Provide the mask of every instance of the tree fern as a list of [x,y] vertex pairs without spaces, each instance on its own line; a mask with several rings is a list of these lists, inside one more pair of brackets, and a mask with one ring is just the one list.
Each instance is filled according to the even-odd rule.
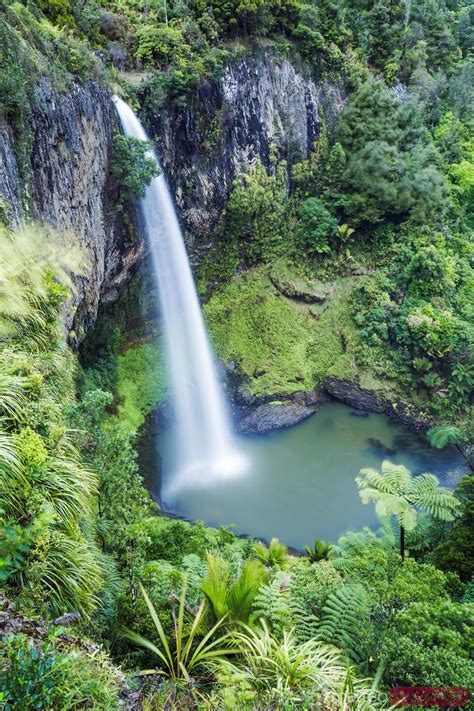
[[396,516],[400,527],[400,554],[403,559],[405,548],[404,539],[405,531],[412,531],[416,527],[418,510],[423,510],[439,520],[450,521],[454,519],[460,508],[459,501],[453,496],[453,492],[446,488],[440,487],[438,479],[432,474],[427,473],[414,477],[406,467],[385,460],[382,464],[380,472],[370,468],[362,469],[356,479],[361,499],[365,504],[374,500],[376,512],[380,516]]
[[444,521],[453,521],[460,508],[460,502],[453,496],[453,492],[447,488],[439,486],[439,481],[436,476],[430,473],[423,473],[413,479],[409,492],[410,498],[414,505],[424,510],[435,518]]
[[340,648],[349,659],[356,662],[361,659],[361,630],[368,613],[368,605],[366,593],[361,585],[343,585],[330,594],[322,611],[322,615],[317,634],[317,639]]

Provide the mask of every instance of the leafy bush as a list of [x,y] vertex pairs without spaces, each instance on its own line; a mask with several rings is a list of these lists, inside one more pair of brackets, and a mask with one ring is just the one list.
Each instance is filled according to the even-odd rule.
[[220,227],[221,241],[231,245],[235,253],[241,252],[249,264],[269,261],[291,250],[292,243],[289,222],[290,218],[287,201],[287,179],[286,162],[279,162],[269,175],[259,159],[258,160],[235,180],[230,197],[225,210],[223,223]]
[[474,646],[474,605],[467,603],[457,603],[446,600],[430,604],[424,603],[414,603],[400,613],[397,617],[395,623],[397,630],[402,634],[412,638],[426,647],[435,648],[445,648],[450,650],[462,657],[471,658]]
[[331,238],[334,237],[337,229],[337,221],[326,208],[320,199],[312,197],[301,203],[298,210],[299,220],[296,233],[299,241],[302,247],[312,253],[319,254],[331,251]]
[[146,551],[147,558],[154,560],[164,560],[179,564],[185,555],[192,553],[203,556],[210,544],[208,532],[202,523],[191,524],[187,522],[178,520],[154,517],[144,523],[144,532],[148,540]]
[[463,504],[463,512],[461,516],[453,525],[446,540],[434,550],[433,559],[436,565],[443,570],[456,572],[464,582],[469,582],[474,574],[474,543],[472,532],[474,525],[474,476],[467,476],[459,484],[456,491]]
[[111,170],[119,186],[121,194],[123,200],[130,200],[136,198],[142,198],[145,194],[146,189],[154,178],[159,175],[159,170],[154,159],[148,154],[152,148],[148,142],[132,137],[128,137],[118,133],[114,138],[113,153],[111,164]]
[[0,653],[0,700],[5,711],[13,711],[17,709],[42,709],[49,710],[74,707],[110,710],[117,709],[119,701],[119,678],[101,654],[95,656],[79,651],[68,653],[60,652],[52,641],[48,640],[37,646],[30,646],[28,638],[22,635],[5,637]]
[[410,637],[395,634],[391,632],[384,644],[384,655],[386,659],[386,666],[384,672],[384,682],[390,686],[418,686],[421,679],[424,686],[445,687],[472,687],[474,680],[474,662],[446,648],[427,647],[423,642],[418,642]]
[[38,6],[43,13],[55,24],[59,26],[65,26],[71,29],[75,29],[76,25],[75,19],[73,15],[73,9],[69,0],[37,0]]

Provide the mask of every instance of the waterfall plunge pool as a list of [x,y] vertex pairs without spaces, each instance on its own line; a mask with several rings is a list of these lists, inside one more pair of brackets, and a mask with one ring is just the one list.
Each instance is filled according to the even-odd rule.
[[[161,500],[162,509],[190,520],[201,520],[212,526],[235,524],[235,532],[267,540],[276,536],[286,545],[298,549],[312,544],[316,537],[334,542],[347,530],[357,530],[366,525],[377,528],[374,504],[362,505],[354,478],[362,467],[379,467],[384,458],[403,464],[416,474],[427,470],[436,474],[443,485],[453,488],[467,471],[462,459],[454,448],[439,450],[431,448],[425,437],[381,415],[355,416],[351,408],[339,403],[322,406],[312,417],[297,425],[265,435],[236,437],[236,445],[248,461],[246,470],[239,476],[221,480],[212,479],[207,485],[204,477],[184,484],[167,500]],[[160,462],[162,481],[149,487],[157,498],[168,489],[177,473],[179,446],[175,432],[170,427],[153,440],[154,453]]]
[[[334,541],[347,529],[376,524],[373,507],[361,505],[354,478],[362,466],[379,466],[385,456],[405,464],[416,473],[427,469],[439,475],[443,483],[453,485],[462,474],[462,466],[454,450],[440,453],[431,450],[422,438],[380,416],[352,417],[350,409],[338,404],[327,406],[301,425],[260,438],[233,438],[227,418],[227,411],[206,332],[181,229],[165,177],[162,171],[151,183],[140,203],[141,227],[149,245],[159,294],[177,425],[177,429],[163,434],[156,443],[161,461],[163,508],[190,519],[201,519],[210,525],[235,524],[237,532],[267,539],[276,536],[288,546],[299,548],[318,537]],[[124,134],[145,141],[148,137],[136,115],[118,96],[113,99]],[[149,156],[159,165],[156,154],[151,150]],[[221,471],[211,471],[217,461]],[[223,467],[233,476],[224,477]]]

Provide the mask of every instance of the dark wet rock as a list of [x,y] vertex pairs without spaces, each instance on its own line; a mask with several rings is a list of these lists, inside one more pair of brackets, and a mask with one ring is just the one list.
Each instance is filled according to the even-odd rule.
[[115,209],[117,194],[110,175],[113,132],[118,126],[109,91],[96,82],[90,80],[84,87],[74,84],[68,92],[58,94],[45,79],[37,87],[31,122],[33,141],[31,157],[31,188],[33,205],[32,216],[44,222],[77,235],[88,262],[84,275],[75,281],[77,290],[74,306],[81,307],[78,316],[74,317],[73,308],[66,318],[66,328],[76,330],[76,335],[94,324],[100,300],[110,291],[115,292],[124,281],[130,268],[143,254],[143,243],[127,244],[122,217]]
[[385,394],[364,388],[356,382],[331,376],[325,378],[323,385],[326,391],[333,397],[349,405],[358,411],[374,412],[384,414],[414,429],[423,431],[434,425],[434,421],[429,420],[412,405],[404,403],[397,399],[389,399]]
[[313,414],[316,408],[295,402],[287,402],[278,404],[268,403],[260,405],[253,409],[241,419],[239,426],[242,433],[250,433],[261,434],[278,429],[295,425]]
[[53,624],[62,626],[75,623],[80,619],[81,615],[79,612],[73,612],[69,613],[66,613],[59,617],[53,620]]
[[368,411],[357,409],[359,410],[354,410],[350,412],[351,416],[362,418],[366,418],[368,417],[370,413]]
[[12,130],[0,117],[0,219],[3,215],[10,222],[14,224],[18,223],[22,213],[20,197],[20,189],[18,169],[14,151],[14,139]]
[[383,442],[379,439],[370,437],[367,441],[373,451],[379,456],[388,457],[394,457],[397,453],[397,449],[388,446]]
[[289,394],[275,394],[259,397],[251,394],[242,386],[238,391],[238,397],[233,399],[239,429],[244,433],[251,433],[260,434],[297,424],[314,413],[320,405],[327,403],[332,399],[317,386],[311,391],[300,391]]

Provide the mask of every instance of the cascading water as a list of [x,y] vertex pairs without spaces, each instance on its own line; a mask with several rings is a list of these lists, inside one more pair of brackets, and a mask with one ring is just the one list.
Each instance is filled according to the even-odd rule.
[[[235,450],[226,405],[217,375],[214,359],[209,343],[181,230],[164,174],[162,173],[151,182],[140,204],[144,228],[150,249],[157,283],[167,349],[167,358],[171,382],[171,391],[179,443],[178,468],[164,496],[173,494],[183,485],[208,483],[217,478],[224,478],[242,472],[245,463]],[[117,96],[113,98],[124,134],[142,140],[148,140],[145,130],[131,108]],[[159,164],[156,154],[150,153],[154,160]]]

